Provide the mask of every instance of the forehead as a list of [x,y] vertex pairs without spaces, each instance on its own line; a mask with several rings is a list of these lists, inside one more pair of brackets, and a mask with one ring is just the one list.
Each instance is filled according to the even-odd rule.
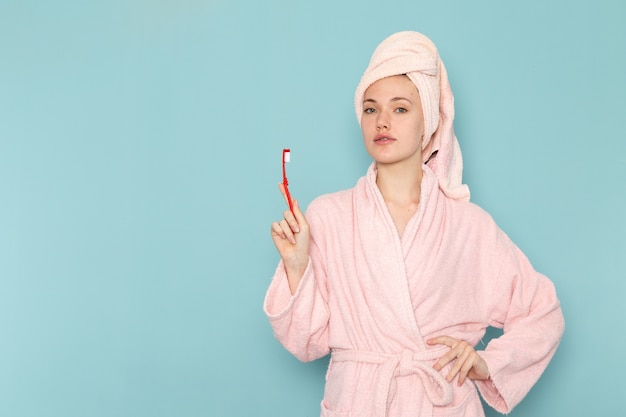
[[374,96],[380,96],[391,95],[395,97],[398,96],[405,96],[410,97],[419,96],[418,90],[411,80],[405,75],[395,75],[377,80],[366,89],[364,95],[364,100],[370,99]]

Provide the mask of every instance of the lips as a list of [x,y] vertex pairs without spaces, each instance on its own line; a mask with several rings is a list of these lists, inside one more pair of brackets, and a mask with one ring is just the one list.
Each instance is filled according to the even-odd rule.
[[374,142],[380,144],[389,143],[396,140],[394,138],[387,135],[379,134],[374,138]]

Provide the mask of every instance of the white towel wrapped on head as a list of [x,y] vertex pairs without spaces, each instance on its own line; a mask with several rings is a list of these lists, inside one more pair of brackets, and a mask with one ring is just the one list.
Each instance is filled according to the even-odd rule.
[[422,161],[428,165],[438,178],[440,187],[448,197],[459,200],[469,200],[470,194],[468,185],[462,184],[462,173],[463,167],[461,151],[453,129],[454,111],[454,100],[448,79],[446,70],[436,47],[430,39],[417,32],[406,31],[393,34],[387,38],[376,48],[355,92],[355,111],[360,125],[363,108],[363,96],[368,87],[380,79],[392,76],[405,74],[416,86],[420,96],[424,117],[425,132],[422,147]]

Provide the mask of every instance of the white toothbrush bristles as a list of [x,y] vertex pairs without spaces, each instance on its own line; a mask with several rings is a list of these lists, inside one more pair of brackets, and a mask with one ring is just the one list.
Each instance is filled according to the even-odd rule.
[[285,162],[290,162],[290,151],[286,151],[285,154]]

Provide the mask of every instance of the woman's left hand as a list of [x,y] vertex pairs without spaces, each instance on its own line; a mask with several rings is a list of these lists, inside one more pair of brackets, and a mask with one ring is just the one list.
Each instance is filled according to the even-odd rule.
[[449,363],[456,359],[456,361],[446,377],[447,382],[451,382],[458,374],[458,386],[462,385],[467,377],[472,380],[486,380],[490,376],[487,364],[468,342],[447,336],[440,336],[426,341],[430,345],[443,344],[452,348],[436,362],[433,366],[435,370],[439,371]]

